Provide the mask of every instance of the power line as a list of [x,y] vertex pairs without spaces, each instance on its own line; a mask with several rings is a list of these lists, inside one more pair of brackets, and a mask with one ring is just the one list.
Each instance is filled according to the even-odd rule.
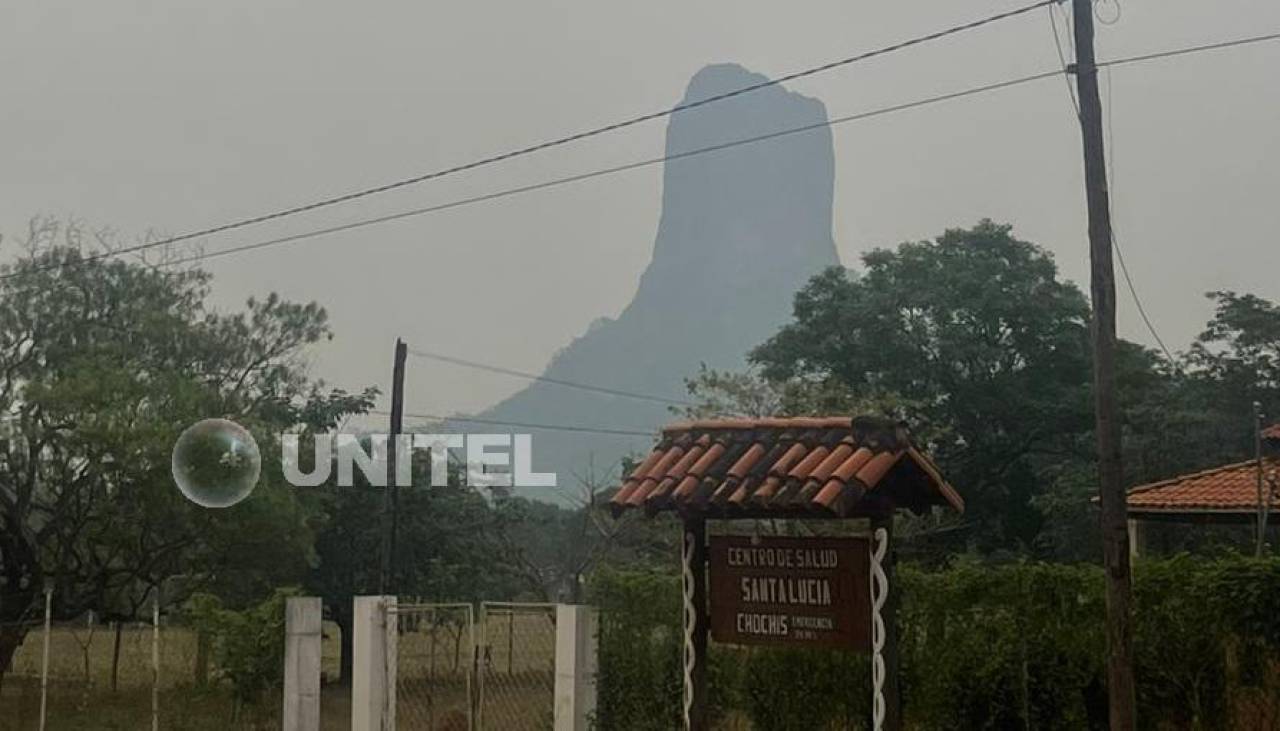
[[586,391],[678,406],[692,406],[687,401],[598,386],[544,376],[442,354],[434,353],[411,348],[407,351],[413,355],[424,358],[499,374],[512,376]]
[[[655,165],[858,121],[1020,85],[1056,76],[1063,72],[1057,69],[1039,73],[854,114],[826,121],[628,163],[433,205],[241,245],[211,252],[204,252],[155,264],[156,268],[181,265],[295,242],[394,221],[443,211],[630,171]],[[23,270],[21,274],[34,273],[38,270]],[[111,255],[127,252],[115,251]]]
[[1098,62],[1096,66],[1101,68],[1139,63],[1149,61],[1208,51],[1224,49],[1280,39],[1279,32],[1225,41],[1180,48],[1111,60]]
[[[1139,295],[1124,257],[1123,251],[1115,232],[1114,217],[1113,210],[1108,210],[1112,221],[1111,232],[1111,239],[1122,274],[1140,317],[1149,332],[1165,355],[1172,367],[1177,371],[1181,370],[1177,361],[1157,331]],[[1111,67],[1106,67],[1107,91],[1106,130],[1107,142],[1108,186],[1112,194],[1108,196],[1108,207],[1114,207],[1115,175],[1115,166],[1114,159],[1115,151],[1113,127],[1114,108],[1112,102],[1112,84]]]
[[[1114,196],[1108,196],[1109,213],[1112,220],[1111,233],[1111,242],[1128,290],[1142,321],[1173,367],[1178,368],[1177,362],[1155,328],[1138,293],[1115,232],[1114,219]],[[1112,66],[1106,66],[1107,77],[1106,142],[1108,158],[1108,187],[1114,194],[1115,186],[1114,163],[1114,139],[1112,123],[1114,111],[1112,101]],[[1063,69],[1070,100],[1079,122],[1081,113],[1079,102],[1069,77],[1071,66],[1068,62],[1060,40],[1055,15],[1058,9],[1051,6],[1048,10],[1056,50]],[[1119,19],[1120,7],[1117,0],[1116,20]]]
[[1057,7],[1049,7],[1048,13],[1056,51],[1063,70],[1063,78],[1073,107],[1077,118],[1080,118],[1080,107],[1068,72],[1069,66],[1059,35],[1056,18]]
[[[486,166],[626,128],[803,78],[815,75],[971,30],[1054,4],[1061,0],[1041,0],[1034,3],[875,49],[808,68],[734,90],[633,117],[628,119],[509,151],[463,164],[265,214],[158,240],[86,257],[85,261],[131,253],[271,221],[367,197]],[[0,281],[15,276],[17,272],[0,275]],[[44,270],[37,269],[23,272],[29,274]],[[44,269],[59,268],[63,265],[52,265]]]
[[[456,416],[446,416],[434,414],[405,412],[403,416],[412,418],[443,422],[448,421],[523,428],[553,430],[580,433],[590,433],[619,436],[637,436],[651,438],[655,436],[657,431],[643,431],[626,429],[602,428],[577,425],[555,424],[513,421]],[[389,415],[390,411],[378,410],[371,410],[367,413],[383,415]]]
[[[466,206],[625,172],[650,166],[867,119],[1021,85],[1056,76],[1064,72],[1056,69],[871,110],[817,123],[634,162],[428,206],[209,252],[205,252],[154,264],[156,268],[173,266],[256,250]],[[1096,63],[1100,69],[1280,39],[1280,32],[1223,42],[1176,49]],[[0,276],[1,280],[63,266],[55,265],[17,271]],[[78,263],[129,253],[128,248],[104,253],[81,259]]]

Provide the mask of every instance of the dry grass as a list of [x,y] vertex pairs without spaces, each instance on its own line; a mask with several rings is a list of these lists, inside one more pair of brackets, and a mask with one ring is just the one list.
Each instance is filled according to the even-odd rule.
[[[98,625],[91,629],[84,626],[57,625],[53,628],[50,637],[50,680],[85,684],[85,654],[88,658],[88,684],[92,687],[109,687],[114,637],[114,632],[109,625]],[[152,631],[150,626],[131,624],[122,627],[119,666],[119,689],[150,688],[152,684]],[[162,627],[160,635],[160,675],[162,688],[192,682],[196,653],[195,634],[187,628]],[[14,658],[11,675],[39,679],[41,669],[43,629],[38,629],[28,634]]]
[[[152,627],[141,624],[126,624],[121,631],[118,691],[112,692],[110,683],[114,636],[113,627],[59,624],[50,633],[50,677],[48,697],[48,729],[74,731],[132,731],[150,727],[152,682]],[[196,731],[276,729],[281,700],[276,692],[245,711],[233,722],[231,693],[225,686],[195,687],[197,633],[187,627],[165,626],[162,621],[160,636],[160,712],[162,728]],[[0,693],[0,731],[14,731],[38,728],[43,630],[38,629],[28,634],[15,656]],[[326,688],[321,700],[324,731],[346,731],[350,725],[349,689],[335,686]],[[340,635],[335,625],[325,624],[322,670],[329,679],[338,677],[340,661]]]
[[[152,631],[148,625],[132,624],[122,627],[118,692],[109,689],[114,631],[109,625],[87,626],[55,625],[50,637],[49,731],[134,731],[151,725]],[[476,652],[486,689],[483,711],[486,729],[539,730],[549,727],[553,700],[555,623],[544,613],[491,614],[486,628],[475,626],[475,643],[488,642]],[[399,660],[399,727],[450,731],[465,715],[468,702],[467,675],[471,669],[471,639],[461,616],[400,617]],[[162,625],[160,639],[160,691],[161,728],[191,731],[278,729],[280,697],[274,692],[233,721],[230,691],[224,687],[194,688],[197,639],[192,629]],[[0,696],[0,731],[37,729],[40,697],[39,682],[43,631],[31,631],[16,655]],[[327,685],[322,696],[322,731],[345,731],[351,726],[349,688]],[[335,624],[324,624],[322,671],[327,679],[339,677],[341,637]],[[477,681],[473,677],[471,693],[476,693]],[[87,682],[84,663],[88,656]]]
[[[483,698],[480,710],[484,729],[502,729],[506,731],[539,731],[550,727],[553,704],[555,642],[554,619],[546,611],[491,612],[484,626],[475,627],[476,659],[482,679],[470,678],[472,695],[483,685]],[[464,613],[456,610],[426,610],[403,613],[399,618],[397,719],[400,727],[441,731],[453,728],[466,714],[468,699],[468,678],[472,670],[471,639]]]

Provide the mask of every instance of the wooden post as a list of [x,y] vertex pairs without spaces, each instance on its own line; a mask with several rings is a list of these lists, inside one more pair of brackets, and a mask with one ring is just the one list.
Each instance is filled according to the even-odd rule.
[[706,573],[707,552],[705,519],[689,517],[683,520],[682,553],[682,581],[684,649],[683,654],[684,687],[683,708],[685,727],[689,731],[707,731],[709,727],[707,673],[709,626]]
[[1256,401],[1253,404],[1254,416],[1257,506],[1257,522],[1255,552],[1255,557],[1262,557],[1265,544],[1268,504],[1269,500],[1264,500],[1264,466],[1262,444],[1263,416],[1261,404]]
[[396,589],[394,580],[395,566],[394,558],[398,528],[398,457],[397,440],[402,430],[405,362],[407,355],[407,345],[397,337],[394,352],[393,373],[391,399],[390,432],[387,447],[387,485],[383,505],[383,535],[380,577],[380,594],[394,593]]
[[[896,584],[895,566],[896,556],[893,540],[893,520],[890,514],[874,518],[871,522],[871,592],[873,623],[873,645],[880,644],[879,660],[883,662],[883,679],[878,690],[872,689],[884,702],[883,717],[878,726],[873,722],[874,731],[899,731],[902,727],[902,703],[900,679],[900,653],[897,615],[900,602],[900,592]],[[878,605],[883,628],[883,636],[881,644],[876,642],[875,619]],[[883,602],[878,601],[880,591],[884,593]],[[883,573],[883,578],[877,576],[877,568]],[[873,653],[873,664],[878,661]],[[873,667],[873,684],[876,671]]]
[[1107,186],[1101,109],[1094,52],[1093,8],[1091,0],[1072,0],[1076,58],[1075,71],[1078,91],[1084,160],[1090,248],[1095,421],[1100,486],[1101,526],[1106,584],[1107,679],[1110,728],[1114,731],[1131,731],[1135,724],[1135,692],[1132,651],[1132,600],[1126,502],[1121,461],[1121,441],[1115,383],[1116,307],[1109,197]]

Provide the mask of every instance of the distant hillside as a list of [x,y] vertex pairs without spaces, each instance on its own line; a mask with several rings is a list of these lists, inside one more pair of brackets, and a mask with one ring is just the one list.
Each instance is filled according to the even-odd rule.
[[[651,263],[641,277],[635,297],[616,320],[601,318],[554,357],[543,374],[552,378],[674,398],[685,398],[683,378],[695,374],[701,362],[717,368],[741,368],[746,352],[772,334],[789,316],[792,296],[807,278],[838,261],[832,236],[833,152],[829,130],[822,130],[670,162],[664,170],[663,206]],[[777,87],[773,87],[672,116],[668,126],[666,149],[669,154],[827,120],[823,103]],[[595,394],[538,381],[483,413],[482,418],[628,429],[654,429],[673,417],[662,404]],[[534,434],[535,469],[559,471],[561,487],[535,496],[560,501],[578,493],[573,473],[583,473],[592,457],[599,473],[628,453],[647,453],[651,439],[529,429]],[[729,63],[702,68],[690,81],[683,101],[688,102],[765,81],[764,77]]]

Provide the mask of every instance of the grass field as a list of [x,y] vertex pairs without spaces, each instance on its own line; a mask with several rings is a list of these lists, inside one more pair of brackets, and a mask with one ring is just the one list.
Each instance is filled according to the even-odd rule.
[[[474,629],[475,657],[484,678],[468,677],[472,667],[472,635],[462,617],[418,612],[401,616],[398,646],[398,728],[433,731],[464,731],[468,704],[482,683],[485,690],[480,710],[486,729],[539,731],[550,727],[554,678],[554,621],[544,612],[491,613],[484,627]],[[49,731],[133,731],[151,726],[152,628],[146,625],[128,624],[121,630],[118,691],[112,692],[110,681],[115,631],[108,625],[89,626],[56,625],[50,636],[50,672],[48,726]],[[188,731],[278,729],[280,696],[273,691],[233,721],[230,689],[217,683],[201,688],[195,686],[197,639],[192,629],[162,624],[160,636],[160,727]],[[40,697],[39,684],[43,631],[29,633],[0,689],[0,731],[25,731],[38,728]],[[347,730],[350,724],[349,688],[327,683],[322,694],[322,726],[325,731]],[[335,625],[325,624],[321,666],[326,679],[337,679],[340,663],[340,637]]]
[[[133,731],[150,727],[152,679],[152,627],[138,623],[122,626],[117,690],[112,692],[110,680],[115,630],[110,626],[61,625],[55,626],[50,634],[48,710],[48,729],[74,731]],[[161,624],[160,641],[159,701],[161,728],[196,731],[278,729],[281,700],[274,692],[233,721],[230,689],[216,683],[204,688],[195,687],[197,641],[195,632],[187,628]],[[0,693],[0,731],[38,729],[43,629],[30,632],[15,656]],[[322,698],[322,715],[325,731],[347,730],[350,725],[349,689],[336,685],[325,688]],[[340,638],[336,626],[326,623],[321,667],[328,678],[338,678],[340,661]]]
[[555,645],[554,615],[537,608],[512,611],[492,611],[474,628],[475,658],[480,677],[471,677],[472,639],[463,611],[432,609],[403,612],[398,619],[400,631],[397,650],[397,728],[432,731],[461,731],[466,728],[469,680],[471,697],[480,692],[479,711],[483,729],[510,731],[540,731],[552,727]]
[[[91,629],[80,625],[59,624],[53,627],[50,639],[50,679],[60,681],[89,684],[94,687],[109,687],[115,630],[103,623]],[[160,637],[160,688],[167,688],[190,684],[195,681],[197,646],[196,633],[187,627],[167,626],[162,623]],[[150,688],[152,684],[152,629],[149,625],[126,624],[121,631],[118,689]],[[43,629],[38,629],[29,633],[13,659],[10,675],[39,678],[42,655]],[[337,679],[340,665],[340,636],[336,625],[325,622],[322,652],[322,671],[327,678]],[[86,654],[88,661],[88,672],[86,676]]]

